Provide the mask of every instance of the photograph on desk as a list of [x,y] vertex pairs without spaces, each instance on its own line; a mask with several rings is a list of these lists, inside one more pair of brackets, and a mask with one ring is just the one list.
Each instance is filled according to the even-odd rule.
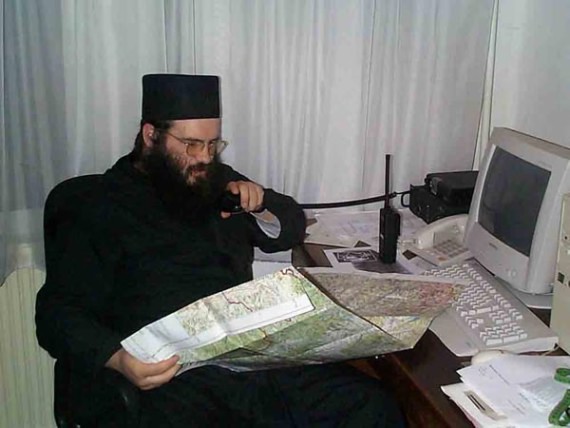
[[378,252],[378,247],[355,247],[353,248],[335,248],[323,251],[332,267],[340,271],[348,272],[362,271],[384,273],[411,273],[401,262],[400,260],[401,254],[396,259],[396,263],[386,264],[381,261]]
[[412,348],[426,331],[432,319],[452,304],[460,293],[464,284],[453,281],[407,275],[340,272],[330,268],[307,268],[302,271],[289,267],[194,302],[167,316],[148,325],[122,341],[123,348],[143,362],[158,362],[176,354],[182,367],[178,374],[186,370],[206,365],[215,365],[238,371],[258,370],[279,367],[326,363],[373,356]]
[[379,256],[378,247],[370,247],[341,248],[327,249],[322,251],[332,267],[338,270],[348,272],[353,271],[361,271],[385,273],[418,274],[434,266],[428,264],[421,259],[413,254],[403,253],[397,253],[396,262],[391,264],[386,264],[381,261]]
[[352,271],[357,269],[356,264],[363,262],[377,262],[379,258],[378,250],[372,247],[358,247],[354,248],[339,248],[324,250],[324,252],[332,267],[341,270]]

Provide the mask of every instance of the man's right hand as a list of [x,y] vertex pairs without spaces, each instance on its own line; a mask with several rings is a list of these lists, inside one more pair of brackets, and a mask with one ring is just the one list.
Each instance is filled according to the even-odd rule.
[[143,390],[148,390],[156,388],[170,381],[181,367],[177,364],[179,357],[175,355],[166,360],[156,363],[144,363],[134,357],[123,348],[121,348],[106,362],[105,366],[121,373],[132,383],[139,388]]

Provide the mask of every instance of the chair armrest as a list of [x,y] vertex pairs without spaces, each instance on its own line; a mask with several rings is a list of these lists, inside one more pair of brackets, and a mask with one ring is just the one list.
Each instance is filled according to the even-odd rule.
[[54,369],[54,416],[57,428],[74,428],[78,425],[73,422],[73,417],[71,413],[70,398],[71,393],[70,388],[71,383],[69,365],[67,361],[63,359],[59,359],[55,362]]
[[118,398],[122,403],[126,412],[125,419],[125,427],[127,428],[134,427],[132,428],[138,427],[140,415],[140,390],[119,373],[113,370],[105,368],[101,376],[104,383],[108,386],[110,391],[114,391]]
[[96,426],[102,421],[110,417],[114,421],[127,428],[138,427],[140,418],[140,390],[119,373],[113,370],[105,368],[90,382],[86,381],[78,372],[73,371],[70,362],[65,359],[57,359],[54,369],[54,416],[58,428],[71,428]]

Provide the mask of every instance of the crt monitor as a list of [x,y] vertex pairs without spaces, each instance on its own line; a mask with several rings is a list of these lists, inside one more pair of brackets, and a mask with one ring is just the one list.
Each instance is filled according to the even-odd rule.
[[549,307],[557,254],[562,195],[570,191],[570,149],[505,128],[494,128],[484,160],[479,172],[469,213],[465,236],[466,245],[478,262],[497,277],[507,283],[511,291],[530,307]]

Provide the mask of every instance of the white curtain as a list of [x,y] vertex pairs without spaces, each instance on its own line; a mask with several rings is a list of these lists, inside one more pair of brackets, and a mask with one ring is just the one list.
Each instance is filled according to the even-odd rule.
[[419,184],[427,172],[469,169],[473,161],[482,100],[493,0],[23,0],[2,0],[3,31],[1,72],[0,128],[0,278],[19,265],[42,263],[41,215],[46,194],[58,182],[73,175],[105,171],[119,156],[130,151],[140,117],[140,81],[143,73],[172,72],[221,75],[224,137],[232,142],[223,159],[251,178],[267,186],[294,196],[300,202],[321,202],[359,198],[384,193],[384,153],[394,154],[393,190],[406,191],[410,183]]

